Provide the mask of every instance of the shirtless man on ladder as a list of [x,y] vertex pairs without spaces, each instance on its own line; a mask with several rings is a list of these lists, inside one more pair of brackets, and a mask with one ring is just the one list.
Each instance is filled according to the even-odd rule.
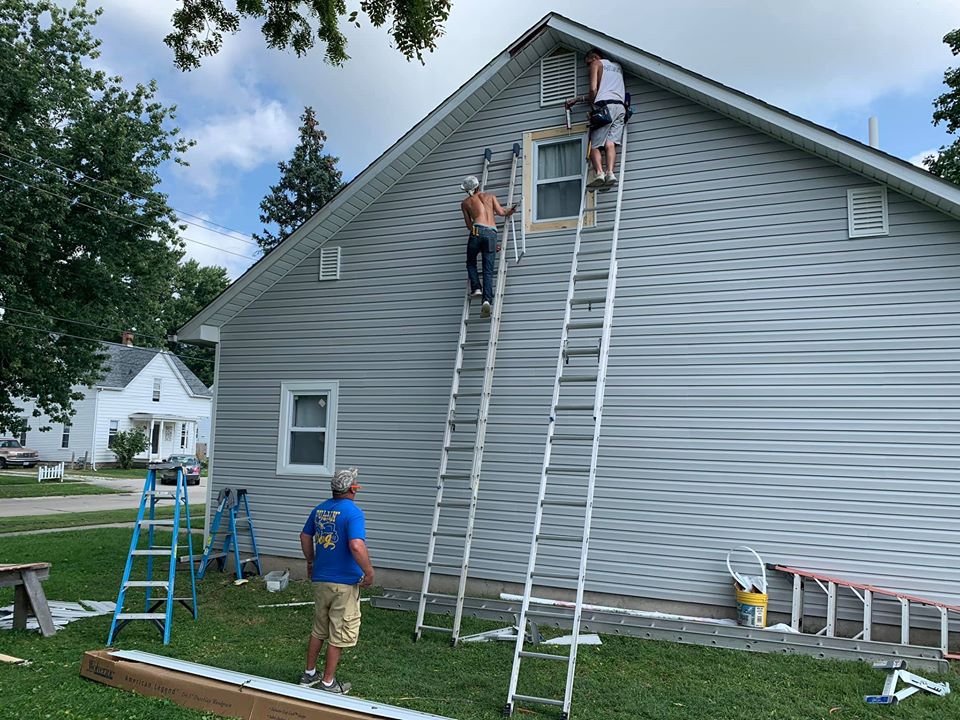
[[[493,281],[495,260],[497,248],[497,232],[495,216],[510,217],[516,210],[516,204],[504,210],[494,194],[479,191],[479,180],[474,176],[467,176],[459,186],[469,196],[460,203],[465,224],[470,234],[468,239],[466,265],[470,287],[470,297],[482,297],[481,317],[489,317],[493,295]],[[483,271],[482,292],[477,267],[477,255],[482,255]]]

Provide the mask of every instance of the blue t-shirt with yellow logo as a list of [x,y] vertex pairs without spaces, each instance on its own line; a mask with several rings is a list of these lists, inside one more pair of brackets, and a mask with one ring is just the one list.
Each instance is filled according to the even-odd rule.
[[304,526],[302,532],[313,537],[315,553],[312,575],[313,582],[324,582],[348,584],[358,584],[363,576],[362,569],[354,559],[349,548],[349,540],[358,539],[365,540],[365,518],[362,510],[349,498],[331,498],[314,508]]

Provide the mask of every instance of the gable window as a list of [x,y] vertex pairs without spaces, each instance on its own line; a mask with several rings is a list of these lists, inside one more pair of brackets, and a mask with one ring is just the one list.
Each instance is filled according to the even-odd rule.
[[68,423],[64,423],[61,440],[61,448],[66,450],[69,446],[71,425]]
[[119,430],[119,420],[109,420],[108,443],[108,448],[113,448],[116,436]]
[[279,435],[278,440],[277,473],[283,475],[332,475],[334,471],[335,456],[338,383],[334,381],[302,381],[281,383]]
[[161,394],[162,380],[161,378],[155,378],[153,382],[153,389],[152,400],[159,403]]
[[[523,171],[524,197],[529,198],[531,202],[524,202],[524,227],[527,232],[562,230],[576,228],[584,186],[584,172],[586,160],[586,124],[580,123],[569,129],[562,127],[524,133],[524,156]],[[586,199],[584,226],[594,225],[595,192],[588,192]]]

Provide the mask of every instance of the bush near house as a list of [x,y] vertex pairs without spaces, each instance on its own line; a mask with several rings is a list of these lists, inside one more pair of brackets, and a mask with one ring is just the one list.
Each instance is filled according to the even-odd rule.
[[122,468],[127,469],[131,467],[134,457],[148,448],[148,440],[145,433],[141,428],[132,428],[131,430],[118,432],[115,436],[111,450],[116,455],[118,464]]

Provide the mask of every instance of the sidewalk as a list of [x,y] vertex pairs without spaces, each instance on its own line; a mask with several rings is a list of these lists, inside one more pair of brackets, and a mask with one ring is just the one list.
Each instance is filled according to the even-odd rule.
[[[0,501],[0,517],[14,517],[30,515],[46,515],[60,513],[73,513],[104,510],[136,509],[139,505],[144,480],[126,479],[98,479],[90,482],[115,489],[133,491],[121,494],[37,497],[33,498],[13,498]],[[206,478],[201,478],[201,484],[188,488],[190,506],[204,503],[206,499]],[[174,485],[162,487],[172,490]]]
[[[47,528],[36,530],[31,530],[19,531],[8,533],[0,533],[0,539],[9,537],[55,533],[71,532],[78,530],[91,530],[109,528],[133,528],[134,522],[130,522],[107,523],[59,528]],[[203,534],[203,528],[194,528],[192,532],[195,534]],[[181,527],[180,532],[182,533],[186,531],[186,527]]]

